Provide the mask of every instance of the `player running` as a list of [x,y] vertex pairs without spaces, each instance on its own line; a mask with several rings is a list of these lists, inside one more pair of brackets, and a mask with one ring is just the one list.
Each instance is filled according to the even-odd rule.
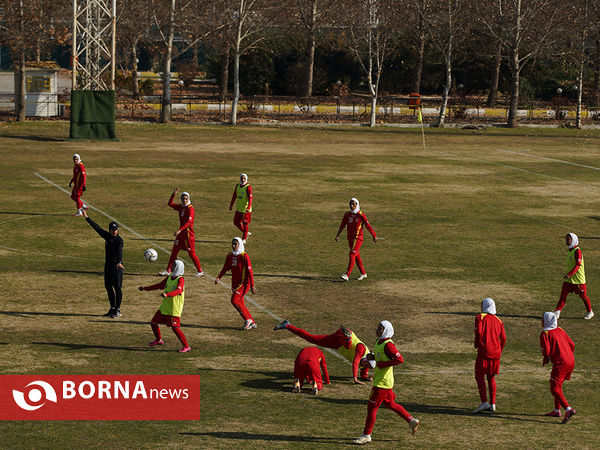
[[339,237],[343,229],[347,226],[347,237],[350,250],[349,255],[349,259],[347,269],[345,273],[341,275],[341,278],[348,281],[356,260],[360,275],[357,280],[362,280],[368,276],[363,266],[360,251],[363,241],[363,226],[372,234],[373,242],[377,243],[377,237],[375,232],[368,221],[366,215],[360,210],[359,201],[355,198],[351,198],[349,202],[350,210],[344,214],[343,218],[336,236],[335,240],[339,242]]
[[[358,379],[358,374],[361,358],[369,352],[367,346],[356,336],[354,332],[343,326],[341,326],[335,333],[328,335],[313,335],[300,328],[291,325],[289,321],[285,320],[278,325],[274,327],[274,330],[279,330],[286,329],[305,340],[313,344],[336,350],[342,356],[352,363],[353,377],[354,384],[365,384]],[[361,380],[367,381],[371,381],[369,374],[369,367],[362,367],[360,372]]]
[[77,213],[73,214],[76,216],[83,216],[83,211],[88,209],[87,205],[85,205],[81,199],[82,194],[86,189],[86,173],[85,168],[81,160],[80,155],[77,153],[73,155],[73,176],[69,183],[69,188],[73,185],[71,194],[71,198],[75,201],[77,208]]
[[300,351],[295,360],[294,367],[294,385],[293,392],[299,393],[305,382],[311,383],[311,391],[315,396],[319,391],[323,389],[323,381],[321,371],[325,379],[325,384],[330,384],[329,376],[325,357],[322,351],[316,347],[305,347]]
[[409,425],[412,434],[415,434],[419,426],[420,421],[414,418],[399,404],[394,401],[396,397],[393,391],[394,381],[393,366],[403,363],[403,359],[400,353],[395,346],[391,339],[394,333],[393,325],[388,321],[381,321],[376,330],[377,340],[375,345],[374,352],[367,355],[367,359],[371,361],[375,361],[375,366],[373,378],[373,385],[369,400],[367,407],[367,416],[365,426],[362,435],[353,441],[356,444],[365,444],[371,441],[371,435],[376,419],[377,410],[382,404],[402,417]]
[[244,244],[251,233],[248,231],[251,220],[252,206],[253,196],[251,187],[248,183],[248,177],[244,172],[240,176],[240,182],[235,186],[229,208],[230,212],[233,208],[234,203],[237,199],[236,208],[233,220],[234,225],[243,233],[242,239]]
[[163,299],[161,305],[151,321],[151,327],[155,337],[155,340],[149,343],[149,346],[164,345],[159,324],[164,324],[168,327],[170,327],[181,343],[183,347],[177,352],[185,353],[191,350],[186,338],[180,327],[180,319],[184,304],[185,289],[184,288],[185,283],[183,275],[184,273],[184,263],[179,260],[175,260],[172,274],[157,284],[149,286],[141,286],[137,289],[144,291],[156,290],[163,289],[162,295]]
[[[477,356],[475,364],[475,376],[480,396],[481,403],[472,413],[478,413],[485,411],[496,412],[496,384],[495,375],[499,374],[500,357],[506,342],[506,337],[503,323],[496,315],[496,309],[495,302],[490,298],[486,298],[482,300],[481,309],[482,313],[476,316],[475,323],[475,335],[474,346],[477,350]],[[490,402],[486,396],[486,376],[489,388]]]
[[565,237],[565,242],[568,248],[566,261],[567,273],[564,277],[565,281],[563,282],[562,289],[559,300],[557,304],[555,314],[558,319],[565,305],[568,294],[572,292],[580,296],[587,310],[587,314],[583,318],[588,320],[595,316],[592,310],[591,302],[587,294],[586,281],[583,256],[581,250],[578,245],[579,243],[578,237],[573,233],[568,233]]
[[180,250],[186,250],[193,262],[197,270],[196,277],[200,277],[204,275],[199,259],[196,254],[195,249],[195,236],[193,227],[194,223],[195,211],[191,203],[191,199],[189,193],[185,192],[181,193],[181,204],[175,204],[173,200],[179,189],[176,186],[169,200],[168,206],[179,212],[180,228],[174,234],[175,238],[167,269],[159,272],[159,275],[169,275],[173,264]]
[[557,320],[556,315],[552,312],[545,312],[542,319],[543,331],[540,336],[540,347],[543,357],[543,366],[550,361],[553,363],[550,379],[550,390],[554,398],[554,410],[545,414],[546,416],[557,417],[562,417],[560,407],[565,408],[565,415],[562,424],[566,423],[576,412],[569,404],[564,396],[562,387],[564,380],[569,380],[573,371],[575,363],[574,352],[574,343],[563,329],[557,326]]
[[236,236],[232,241],[232,251],[226,256],[223,268],[215,280],[216,285],[227,271],[231,270],[232,275],[231,290],[232,290],[231,303],[245,321],[242,329],[245,330],[257,328],[252,316],[245,305],[244,298],[249,289],[253,294],[257,294],[254,284],[253,272],[249,255],[245,251],[243,240]]

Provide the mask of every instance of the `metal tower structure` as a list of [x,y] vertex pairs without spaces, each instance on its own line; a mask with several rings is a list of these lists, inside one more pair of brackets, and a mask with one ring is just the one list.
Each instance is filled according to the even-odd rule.
[[116,13],[116,0],[73,0],[73,26],[72,49],[72,90],[107,90],[115,88]]

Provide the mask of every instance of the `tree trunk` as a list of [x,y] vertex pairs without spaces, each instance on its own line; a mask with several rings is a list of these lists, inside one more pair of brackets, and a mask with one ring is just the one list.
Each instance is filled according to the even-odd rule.
[[223,103],[228,95],[228,86],[230,54],[230,48],[228,42],[223,51],[221,59],[220,87],[220,92]]
[[517,128],[517,113],[519,97],[520,72],[519,61],[519,54],[517,48],[511,48],[511,72],[512,76],[511,83],[510,105],[508,115],[507,126],[511,128]]
[[171,64],[173,44],[175,21],[175,6],[176,0],[171,0],[171,5],[169,22],[166,46],[164,55],[163,56],[163,72],[162,79],[163,87],[162,106],[160,118],[160,123],[168,123],[171,119],[171,89],[170,85],[171,71]]
[[499,78],[502,59],[502,45],[500,41],[498,41],[496,55],[495,53],[493,71],[487,100],[486,105],[488,107],[493,107],[497,104],[498,90]]
[[376,126],[376,122],[377,102],[377,93],[376,93],[371,96],[371,102],[370,121],[369,125],[370,127],[374,127]]
[[318,0],[312,0],[309,32],[307,44],[306,77],[305,97],[312,97],[313,86],[314,66],[314,60],[316,45],[316,21]]
[[420,87],[422,76],[425,48],[426,37],[424,24],[422,23],[422,19],[420,19],[419,26],[419,38],[418,45],[417,58],[412,88],[412,92],[416,93],[420,93]]
[[26,117],[25,89],[25,33],[24,28],[25,24],[24,17],[24,11],[23,0],[19,0],[19,14],[20,16],[19,21],[20,41],[18,45],[17,72],[17,77],[15,89],[16,90],[15,107],[15,115],[17,121],[24,121]]
[[595,56],[594,67],[594,78],[592,96],[594,106],[600,107],[600,35],[597,35],[596,42]]
[[239,71],[239,65],[241,49],[242,34],[245,0],[240,0],[240,4],[238,13],[236,38],[234,52],[234,64],[233,77],[234,75],[233,86],[234,90],[233,97],[230,121],[230,125],[237,125],[237,112],[240,94]]
[[437,127],[443,128],[445,124],[445,120],[447,109],[447,107],[452,80],[451,55],[446,55],[445,59],[446,65],[446,83],[444,87],[440,108],[440,110],[436,124]]
[[583,54],[580,63],[579,71],[578,90],[577,108],[576,113],[576,127],[581,129],[581,122],[582,116],[581,118],[582,108],[583,80],[584,62],[585,54]]
[[138,99],[140,95],[139,87],[138,72],[137,44],[136,40],[132,45],[132,90],[133,98]]

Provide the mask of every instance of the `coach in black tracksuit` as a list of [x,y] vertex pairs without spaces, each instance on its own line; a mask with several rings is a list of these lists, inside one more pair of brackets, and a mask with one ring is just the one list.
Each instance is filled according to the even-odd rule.
[[110,310],[104,315],[113,318],[117,318],[121,316],[120,308],[122,299],[122,283],[124,267],[122,263],[123,243],[123,239],[118,235],[119,229],[117,222],[110,222],[109,227],[109,232],[105,231],[97,224],[87,216],[87,212],[84,209],[83,214],[87,221],[92,227],[105,241],[105,254],[104,281],[110,304]]

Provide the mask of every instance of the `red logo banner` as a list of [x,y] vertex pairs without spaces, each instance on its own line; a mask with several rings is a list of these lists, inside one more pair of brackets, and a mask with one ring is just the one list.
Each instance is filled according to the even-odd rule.
[[49,376],[33,375],[0,375],[0,420],[200,420],[200,375],[112,375],[108,376],[96,375],[83,376],[53,375]]

